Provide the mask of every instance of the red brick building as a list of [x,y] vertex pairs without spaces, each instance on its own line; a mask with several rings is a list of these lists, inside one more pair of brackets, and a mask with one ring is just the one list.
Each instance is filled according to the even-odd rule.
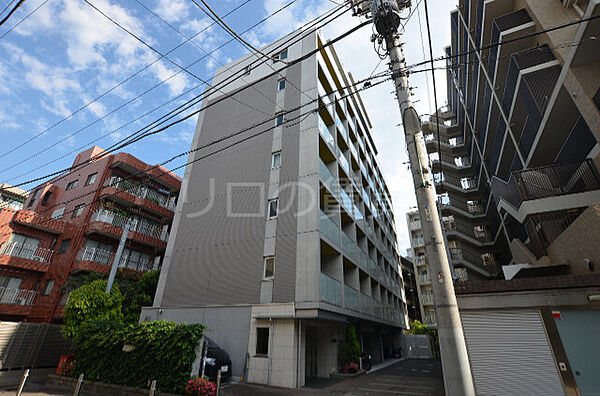
[[[130,223],[130,230],[119,266],[140,273],[160,266],[167,242],[176,202],[181,185],[181,178],[161,166],[149,165],[126,153],[109,154],[102,157],[103,149],[93,147],[77,155],[71,171],[34,188],[25,202],[23,210],[0,209],[0,320],[43,322],[60,322],[69,293],[62,290],[69,275],[87,272],[109,272],[125,224]],[[81,166],[89,158],[97,159]]]

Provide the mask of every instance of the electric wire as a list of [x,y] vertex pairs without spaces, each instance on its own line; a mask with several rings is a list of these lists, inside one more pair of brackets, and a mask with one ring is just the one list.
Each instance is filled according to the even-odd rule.
[[[194,98],[179,106],[164,116],[131,134],[126,138],[121,140],[110,148],[104,152],[103,156],[129,145],[146,137],[160,132],[167,129],[172,126],[184,121],[192,116],[229,98],[231,94],[225,95],[196,111],[166,126],[154,131],[143,131],[146,129],[158,126],[189,109],[201,101],[202,99],[201,95]],[[295,60],[278,71],[280,71],[304,60],[315,53],[349,35],[368,23],[366,22],[357,26],[323,45],[316,50],[310,52],[309,54]],[[16,187],[42,180],[73,170],[72,166],[52,173],[14,185]],[[256,84],[274,76],[277,71],[264,76],[252,83]],[[333,14],[338,9],[335,9],[325,15],[313,23],[317,23]],[[76,166],[79,168],[99,159],[96,157]],[[327,24],[331,22],[342,15],[343,13],[324,23]],[[285,45],[297,37],[290,37],[287,42],[280,44]],[[309,35],[311,31],[303,34],[300,40]],[[248,85],[235,92],[240,92],[250,87]],[[226,85],[230,84],[234,81],[229,81]],[[235,79],[235,74],[230,78]],[[301,29],[298,30],[302,33]]]
[[0,19],[0,26],[4,24],[17,9],[23,4],[25,0],[19,0],[19,1],[8,13],[1,21]]
[[[124,181],[140,177],[142,175],[147,175],[154,170],[164,166],[169,163],[177,159],[195,152],[217,145],[251,130],[273,121],[277,119],[277,114],[243,129],[198,147],[179,153],[160,163],[152,166],[148,169],[136,172],[123,178]],[[322,106],[317,107],[299,115],[291,118],[284,117],[283,123],[279,125],[273,125],[264,130],[254,133],[232,143],[206,154],[173,168],[162,171],[164,175],[209,157],[268,132],[280,126],[284,126],[311,114],[317,113]],[[386,73],[370,77],[364,79],[332,91],[335,92],[341,92],[348,88],[349,92],[340,96],[341,99],[359,94],[360,92],[377,86],[391,80],[392,78],[390,73]],[[113,187],[104,185],[63,202],[56,204],[44,209],[43,213],[50,213],[50,210],[59,206],[63,207],[67,204],[88,196],[108,187]],[[286,111],[285,114],[290,114],[318,102],[322,98],[318,97],[312,100],[314,101],[304,103],[292,109]],[[123,192],[120,190],[115,193],[102,195],[108,197],[115,196]],[[381,80],[370,84],[364,84],[365,82],[378,78],[382,78]],[[364,83],[362,87],[353,91],[349,89]],[[41,219],[42,226],[44,222],[55,220],[51,218]],[[63,213],[63,217],[68,214],[73,213],[76,209]],[[335,102],[333,102],[325,106],[335,106]],[[10,232],[0,235],[0,237],[5,236],[10,234]],[[1,227],[10,223],[0,224]],[[92,205],[90,204],[84,204],[84,207]]]
[[17,0],[12,0],[0,11],[0,15],[1,15]]
[[0,36],[0,40],[2,39],[21,24],[22,23],[30,17],[48,2],[50,0],[44,0],[40,5],[33,10],[27,15],[14,25],[8,30]]

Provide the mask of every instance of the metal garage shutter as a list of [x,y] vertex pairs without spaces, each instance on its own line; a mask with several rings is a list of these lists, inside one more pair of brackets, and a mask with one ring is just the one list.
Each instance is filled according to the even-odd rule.
[[480,396],[564,396],[565,392],[550,348],[540,314],[538,310],[522,311],[492,311],[481,312],[461,312],[467,346],[477,393]]

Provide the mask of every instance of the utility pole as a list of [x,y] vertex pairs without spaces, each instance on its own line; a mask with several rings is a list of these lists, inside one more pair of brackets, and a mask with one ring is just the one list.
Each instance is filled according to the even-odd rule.
[[400,13],[411,5],[410,0],[376,0],[356,2],[355,14],[362,15],[370,12],[378,34],[372,40],[385,41],[404,128],[406,142],[428,260],[436,311],[437,324],[446,396],[475,396],[475,390],[463,332],[453,285],[453,281],[438,212],[436,208],[436,198],[430,165],[419,117],[412,103],[405,60],[398,31],[401,19]]
[[107,283],[106,293],[110,294],[112,286],[114,282],[120,261],[124,248],[127,238],[130,227],[130,223],[131,222],[127,221],[123,229],[122,236],[121,236],[119,245],[112,264],[111,269]]

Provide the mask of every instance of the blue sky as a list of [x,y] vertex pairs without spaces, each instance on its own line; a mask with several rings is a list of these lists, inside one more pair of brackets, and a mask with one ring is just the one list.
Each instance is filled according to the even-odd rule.
[[[94,144],[105,148],[164,114],[171,109],[203,91],[205,87],[201,81],[184,73],[141,43],[112,23],[82,0],[50,0],[12,31],[7,32],[45,0],[27,0],[0,29],[0,181],[14,184],[70,166],[75,154]],[[167,23],[187,37],[206,30],[168,55],[177,64],[188,67],[191,73],[209,82],[216,68],[247,53],[239,43],[231,43],[209,56],[205,55],[231,38],[216,26],[206,29],[212,21],[190,0],[88,0],[96,7],[159,51],[165,54],[186,40]],[[390,83],[381,85],[363,93],[363,99],[374,125],[373,135],[379,150],[379,163],[392,192],[400,247],[403,251],[409,244],[404,214],[415,203],[410,174],[405,163],[407,159],[397,106],[391,93],[393,87]],[[297,0],[294,4],[245,35],[246,39],[256,45],[268,43],[288,33],[304,22],[336,6],[329,0]],[[197,117],[192,118],[162,133],[127,147],[127,151],[152,165],[189,149]],[[371,30],[367,27],[335,46],[344,64],[357,80],[369,76],[380,62],[369,40]],[[290,1],[279,0],[251,0],[226,19],[237,32],[241,32]],[[433,34],[434,56],[442,55],[443,47],[449,44],[449,12],[456,6],[449,0],[429,0]],[[409,64],[424,59],[419,24],[420,15],[425,36],[425,15],[421,4],[406,26],[405,52]],[[422,114],[430,113],[433,93],[426,80],[431,74],[419,73],[411,76],[411,85],[416,87],[417,110]],[[324,29],[325,37],[334,38],[360,21],[348,15],[339,19]],[[244,1],[207,1],[221,16]],[[441,72],[436,74],[439,106],[446,102],[445,75]],[[39,134],[38,138],[9,154],[5,153]],[[185,163],[183,158],[166,165],[171,168]],[[145,69],[116,88],[112,88],[143,68]],[[4,8],[11,0],[0,0],[0,9]],[[385,61],[379,64],[377,71],[385,70]],[[426,54],[428,59],[427,40],[423,35]],[[79,110],[102,94],[100,99]],[[166,23],[157,18],[152,12],[160,16]]]

